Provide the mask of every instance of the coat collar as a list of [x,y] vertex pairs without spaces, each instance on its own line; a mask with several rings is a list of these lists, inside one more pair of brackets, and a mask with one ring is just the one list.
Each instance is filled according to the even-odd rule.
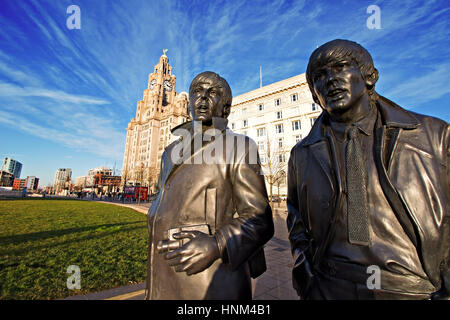
[[[414,129],[419,126],[419,122],[414,115],[383,96],[377,95],[377,105],[382,117],[383,124],[389,127],[395,127],[407,129]],[[328,118],[324,111],[315,122],[308,136],[303,140],[302,145],[306,146],[314,144],[325,139],[325,125],[329,125]]]

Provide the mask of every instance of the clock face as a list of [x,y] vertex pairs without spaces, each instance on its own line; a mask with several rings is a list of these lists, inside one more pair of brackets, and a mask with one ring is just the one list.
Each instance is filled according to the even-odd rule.
[[170,81],[166,80],[164,82],[164,87],[167,91],[171,91],[172,87],[172,83],[171,85]]
[[150,84],[150,89],[153,90],[156,83],[156,79],[153,79]]

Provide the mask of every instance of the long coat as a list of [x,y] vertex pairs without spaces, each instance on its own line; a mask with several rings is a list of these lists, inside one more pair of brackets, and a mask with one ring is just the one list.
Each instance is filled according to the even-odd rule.
[[[386,98],[377,96],[377,106],[382,118],[382,126],[376,133],[375,151],[379,177],[385,195],[408,234],[412,239],[416,238],[418,252],[424,270],[432,284],[438,289],[442,286],[449,290],[449,202],[450,198],[449,157],[449,125],[445,121],[407,111]],[[318,267],[332,237],[336,213],[341,207],[342,184],[337,167],[335,147],[323,124],[324,118],[323,113],[317,120],[308,136],[292,149],[289,164],[288,189],[288,223],[289,236],[295,260],[294,269],[294,286],[301,293],[313,276],[314,270]]]
[[[227,120],[222,118],[213,118],[215,133],[205,138],[200,148],[183,158],[182,163],[174,159],[173,153],[179,151],[183,139],[174,142],[165,149],[161,159],[161,171],[159,180],[160,190],[148,213],[148,225],[150,234],[146,299],[251,299],[251,288],[250,273],[248,261],[251,256],[262,249],[263,245],[273,236],[274,229],[271,211],[267,196],[264,178],[261,174],[259,161],[253,164],[248,160],[250,150],[256,150],[255,143],[247,137],[235,134],[226,128]],[[166,238],[166,230],[179,227],[206,223],[210,226],[212,234],[216,234],[219,250],[225,256],[217,260],[208,268],[200,273],[189,276],[184,272],[177,273],[156,250],[157,242]],[[226,137],[246,142],[247,148],[243,149],[233,142],[223,154],[224,161],[197,164],[195,156],[214,153],[213,148],[220,148]],[[184,129],[193,132],[192,122],[188,122],[174,129],[172,133],[177,134],[177,129]]]

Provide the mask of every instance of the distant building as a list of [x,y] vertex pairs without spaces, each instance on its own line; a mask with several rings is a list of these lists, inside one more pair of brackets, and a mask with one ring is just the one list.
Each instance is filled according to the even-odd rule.
[[13,184],[12,190],[21,190],[27,187],[26,186],[27,179],[14,179]]
[[86,187],[87,186],[87,182],[88,176],[80,176],[75,179],[75,185],[77,188],[81,188],[81,189]]
[[102,166],[103,167],[99,167],[92,169],[89,170],[88,175],[85,182],[85,186],[88,187],[93,187],[96,183],[96,181],[95,180],[98,175],[105,176],[112,176],[112,169]]
[[61,168],[56,171],[55,177],[54,184],[53,186],[56,192],[58,192],[64,189],[66,189],[70,188],[72,171],[70,168]]
[[148,85],[143,94],[143,99],[137,102],[136,117],[131,120],[128,125],[123,164],[122,175],[122,184],[133,185],[141,185],[153,187],[157,180],[160,168],[160,163],[162,154],[166,146],[172,142],[175,138],[171,133],[171,129],[187,121],[189,117],[188,108],[188,94],[184,92],[178,94],[175,90],[176,77],[172,74],[172,68],[169,64],[169,60],[165,53],[160,58],[159,63],[155,65],[154,72],[149,74]]
[[11,187],[13,184],[14,179],[14,175],[11,173],[10,172],[1,170],[0,173],[0,186],[5,187]]
[[26,181],[26,187],[28,191],[36,191],[38,190],[39,182],[39,178],[37,178],[34,176],[27,176]]
[[4,160],[1,171],[6,171],[12,174],[14,174],[13,175],[15,179],[19,179],[20,177],[21,172],[22,168],[22,164],[19,162],[13,159],[6,157]]
[[285,196],[287,192],[286,187],[287,165],[292,147],[307,136],[314,122],[323,110],[314,102],[304,74],[300,74],[262,87],[237,96],[233,98],[231,111],[228,126],[234,131],[248,136],[254,140],[257,144],[264,173],[268,182],[267,176],[271,171],[276,181],[272,186],[274,195],[278,194]]

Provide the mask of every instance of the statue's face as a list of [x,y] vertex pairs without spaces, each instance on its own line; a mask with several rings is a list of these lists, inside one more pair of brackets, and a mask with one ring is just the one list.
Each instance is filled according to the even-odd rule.
[[194,121],[211,122],[213,117],[223,117],[223,111],[224,107],[223,98],[223,90],[213,80],[209,79],[205,79],[198,82],[192,87],[190,94],[190,99],[191,111],[192,117]]
[[365,81],[357,65],[350,59],[350,58],[337,60],[331,60],[317,68],[312,74],[313,86],[315,94],[321,106],[330,114],[341,114],[350,110],[361,101],[361,98],[368,93]]

